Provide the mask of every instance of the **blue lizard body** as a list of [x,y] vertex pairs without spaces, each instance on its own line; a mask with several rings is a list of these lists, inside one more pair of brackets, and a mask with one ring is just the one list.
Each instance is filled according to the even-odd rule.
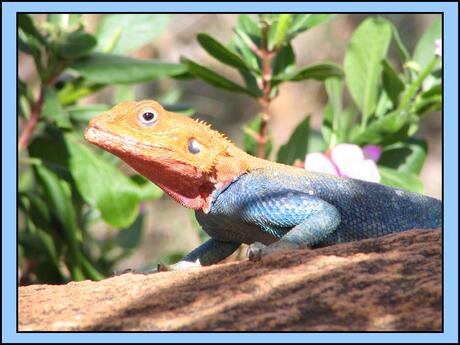
[[184,260],[200,260],[201,264],[214,263],[229,255],[242,243],[250,244],[256,242],[271,246],[285,242],[292,247],[318,247],[380,236],[412,229],[434,229],[442,226],[442,204],[440,200],[419,194],[370,182],[299,170],[270,168],[255,169],[242,175],[225,188],[214,192],[209,212],[196,211],[197,220],[211,239],[206,245],[207,260],[201,260],[203,252],[198,248],[187,256]]
[[315,212],[316,205],[322,200],[335,207],[340,215],[340,222],[334,232],[326,236],[320,236],[311,245],[315,246],[328,245],[381,236],[391,233],[417,228],[437,228],[441,226],[442,210],[442,203],[437,199],[375,183],[347,178],[340,178],[330,175],[307,172],[303,175],[297,176],[270,169],[259,169],[243,175],[223,190],[215,193],[209,213],[196,212],[197,218],[205,231],[213,238],[225,241],[238,241],[245,243],[261,242],[267,244],[277,241],[295,226],[319,214],[327,218],[331,216],[331,211]]

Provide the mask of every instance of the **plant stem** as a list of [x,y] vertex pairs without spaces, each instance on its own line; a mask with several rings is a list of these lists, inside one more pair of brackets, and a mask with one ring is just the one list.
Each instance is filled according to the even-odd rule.
[[31,115],[25,124],[22,132],[19,139],[18,144],[18,150],[21,151],[22,149],[27,147],[29,143],[34,130],[38,122],[40,116],[44,101],[44,92],[43,88],[41,88],[39,97],[32,107],[31,111]]
[[432,71],[438,62],[438,57],[435,56],[421,72],[418,77],[409,87],[402,97],[399,107],[400,110],[403,110],[409,106],[410,102],[417,92],[422,85],[425,79]]
[[[20,151],[28,146],[33,133],[39,120],[42,110],[44,102],[44,85],[42,84],[40,88],[40,92],[39,96],[37,100],[33,105],[31,109],[31,115],[25,124],[22,132],[18,141],[18,151]],[[60,74],[63,69],[63,67],[57,69],[59,70],[46,82],[46,85],[51,86],[56,80]]]
[[261,107],[260,118],[261,119],[259,131],[259,137],[257,151],[257,157],[264,158],[265,154],[265,147],[268,140],[267,138],[268,132],[268,124],[270,119],[269,108],[271,100],[270,94],[272,90],[271,81],[273,73],[271,64],[274,54],[268,49],[268,33],[269,27],[267,24],[263,24],[262,31],[262,39],[260,51],[260,55],[262,62],[262,83],[261,87],[262,91],[262,96],[258,100]]

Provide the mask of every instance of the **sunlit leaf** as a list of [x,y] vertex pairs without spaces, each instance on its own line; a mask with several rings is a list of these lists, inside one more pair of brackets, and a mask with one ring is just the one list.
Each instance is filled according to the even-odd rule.
[[96,39],[91,35],[80,30],[77,31],[66,33],[60,36],[57,42],[57,55],[65,59],[75,59],[83,57],[88,55],[93,49],[97,43]]
[[197,34],[197,39],[201,46],[211,55],[219,61],[223,63],[234,67],[238,69],[247,70],[249,69],[244,60],[223,45],[219,42],[209,35],[204,33]]
[[291,165],[295,162],[296,159],[305,160],[305,156],[308,151],[309,136],[310,128],[310,123],[311,115],[307,115],[305,119],[297,126],[291,135],[287,143],[281,146],[277,154],[277,161],[284,164]]
[[152,81],[181,74],[185,72],[185,68],[182,64],[167,63],[151,60],[136,59],[129,57],[99,53],[93,53],[88,57],[77,61],[72,67],[87,79],[97,83],[108,84],[128,84]]
[[344,67],[347,85],[353,100],[361,111],[363,118],[363,123],[366,123],[368,118],[374,113],[377,104],[379,83],[381,79],[382,61],[385,57],[391,40],[392,30],[387,21],[381,18],[370,18],[363,21],[354,32],[350,40],[345,57],[344,63]]
[[410,191],[419,193],[423,193],[423,184],[416,174],[409,173],[403,172],[390,168],[379,166],[378,168],[381,178],[381,183],[390,186],[404,189]]
[[167,27],[172,16],[168,14],[123,14],[112,14],[104,15],[98,25],[96,32],[96,36],[98,40],[98,50],[103,52],[126,55],[131,52],[136,50],[149,43],[161,34]]
[[425,140],[409,139],[404,142],[400,142],[386,147],[385,148],[378,162],[379,165],[392,168],[402,172],[412,173],[417,175],[420,174],[427,156],[427,152],[428,148]]
[[423,70],[430,62],[435,54],[435,41],[442,38],[442,25],[441,16],[438,16],[437,18],[425,32],[420,39],[417,44],[415,48],[413,56],[413,60],[418,63],[420,70]]
[[229,80],[213,71],[193,61],[183,57],[182,56],[181,61],[195,77],[199,78],[208,83],[216,87],[224,89],[230,91],[244,93],[248,94],[252,96],[257,96],[253,92],[239,85],[234,82]]

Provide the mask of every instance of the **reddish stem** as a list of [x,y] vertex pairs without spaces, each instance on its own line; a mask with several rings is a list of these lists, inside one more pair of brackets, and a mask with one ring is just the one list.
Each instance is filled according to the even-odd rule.
[[[18,141],[18,150],[20,151],[28,146],[33,133],[38,123],[43,106],[44,102],[44,89],[42,85],[41,87],[39,96],[37,100],[33,105],[31,111],[31,115],[25,124],[22,132]],[[45,85],[51,86],[56,80],[60,74],[61,68],[59,71],[52,76]]]
[[269,26],[265,25],[262,28],[262,36],[261,49],[259,50],[262,63],[262,95],[259,99],[259,103],[261,107],[261,111],[260,115],[261,121],[259,131],[259,138],[257,150],[257,157],[264,158],[265,154],[266,144],[268,141],[267,134],[268,136],[268,124],[270,119],[269,108],[271,99],[270,94],[272,89],[271,84],[272,72],[272,59],[274,55],[268,48],[268,32]]
[[38,99],[32,107],[31,111],[31,115],[25,124],[18,143],[18,150],[20,150],[27,147],[30,141],[32,135],[38,122],[43,105],[44,101],[43,89],[41,89],[40,94]]

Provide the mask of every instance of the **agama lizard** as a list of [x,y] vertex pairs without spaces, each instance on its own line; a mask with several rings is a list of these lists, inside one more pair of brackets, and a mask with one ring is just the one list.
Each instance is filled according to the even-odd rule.
[[164,109],[155,101],[146,100],[138,102],[124,102],[91,120],[85,134],[87,140],[116,155],[137,171],[156,184],[183,206],[194,209],[198,222],[211,238],[168,269],[181,269],[189,266],[210,265],[218,262],[229,256],[243,243],[249,244],[248,257],[254,261],[271,252],[280,249],[312,248],[384,235],[416,228],[433,229],[440,227],[442,222],[442,203],[437,199],[375,183],[313,172],[253,157],[238,148],[228,139],[205,123]]

